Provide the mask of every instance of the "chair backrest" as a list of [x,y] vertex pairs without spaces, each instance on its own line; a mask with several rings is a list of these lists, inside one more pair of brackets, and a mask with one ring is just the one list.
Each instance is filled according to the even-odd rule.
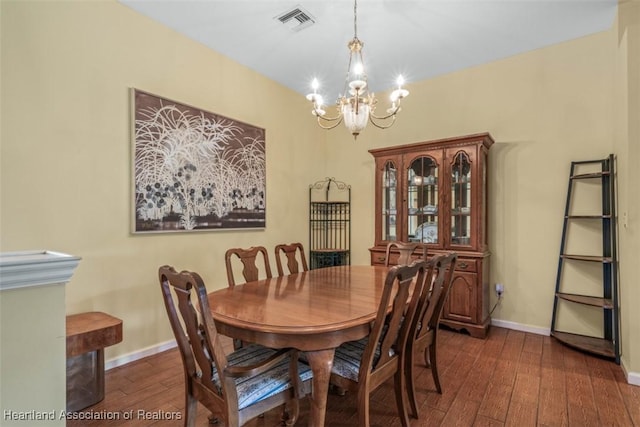
[[[418,260],[409,265],[399,265],[391,267],[387,274],[384,287],[377,314],[361,361],[358,382],[366,385],[366,377],[376,375],[378,370],[383,376],[385,371],[393,373],[395,369],[390,371],[384,367],[402,355],[408,338],[409,328],[418,307],[419,300],[426,282],[424,278],[427,263],[423,260]],[[411,288],[414,283],[413,294]]]
[[438,327],[446,299],[449,293],[458,256],[455,252],[447,254],[436,255],[429,261],[428,265],[427,274],[425,278],[426,283],[419,301],[416,315],[412,324],[409,334],[409,339],[418,339],[429,331]]
[[385,263],[386,266],[389,266],[391,254],[391,250],[395,248],[399,251],[399,256],[396,263],[398,265],[403,265],[410,264],[413,260],[413,254],[416,249],[421,248],[423,252],[421,259],[427,260],[427,245],[421,243],[411,242],[409,243],[405,242],[395,241],[387,244],[386,250]]
[[219,394],[213,380],[214,367],[216,368],[222,384],[225,385],[224,370],[228,363],[220,337],[217,332],[208,303],[206,288],[202,279],[197,273],[183,271],[178,274],[172,266],[161,266],[159,270],[159,278],[164,301],[169,320],[182,358],[185,372],[185,383],[190,384],[194,383],[208,390],[219,399],[218,405],[226,405],[225,393]]
[[257,258],[261,255],[263,260],[265,278],[272,278],[272,274],[268,254],[266,248],[262,246],[255,246],[247,249],[239,248],[233,248],[226,251],[225,260],[228,282],[228,287],[233,287],[236,283],[234,279],[232,262],[231,260],[234,255],[239,258],[243,265],[242,273],[245,280],[247,282],[258,280],[260,275]]
[[308,267],[303,247],[301,243],[293,243],[289,244],[280,244],[275,247],[275,254],[278,273],[279,277],[284,275],[284,271],[281,258],[283,253],[286,257],[287,262],[286,264],[290,274],[294,274],[303,271],[308,271]]
[[197,273],[183,271],[178,274],[172,266],[159,267],[159,278],[166,310],[182,357],[185,377],[185,426],[195,426],[198,401],[216,416],[222,416],[226,426],[233,427],[243,426],[248,420],[285,403],[292,412],[288,413],[287,425],[293,425],[299,414],[298,399],[311,391],[309,367],[304,375],[306,379],[302,381],[297,352],[291,349],[274,350],[255,344],[226,355],[211,312],[206,288],[202,279]]

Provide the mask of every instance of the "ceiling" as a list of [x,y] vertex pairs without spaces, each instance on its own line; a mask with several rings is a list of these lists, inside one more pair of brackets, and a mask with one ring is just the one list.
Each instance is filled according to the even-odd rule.
[[[402,74],[407,82],[406,88],[411,90],[411,83],[605,30],[613,25],[618,0],[360,0],[357,5],[357,37],[364,42],[363,55],[370,88],[374,91],[386,90],[392,87],[398,74]],[[310,82],[317,76],[321,86],[319,91],[327,100],[343,92],[348,56],[347,43],[354,37],[354,2],[344,0],[118,0],[123,4],[292,89],[302,95],[311,92]],[[277,18],[296,7],[307,13],[313,22],[309,26],[293,29],[290,25],[295,19],[284,24]]]

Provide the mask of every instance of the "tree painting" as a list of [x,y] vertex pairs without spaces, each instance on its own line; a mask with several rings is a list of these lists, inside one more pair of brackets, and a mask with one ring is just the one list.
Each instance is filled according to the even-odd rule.
[[134,127],[134,140],[135,232],[181,231],[265,227],[266,172],[265,161],[265,130],[256,127],[134,89],[133,93]]

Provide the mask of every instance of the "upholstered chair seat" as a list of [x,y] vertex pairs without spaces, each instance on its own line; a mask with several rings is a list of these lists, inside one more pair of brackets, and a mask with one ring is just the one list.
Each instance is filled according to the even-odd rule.
[[[351,380],[357,382],[361,363],[364,352],[370,338],[366,337],[360,340],[348,342],[343,344],[336,349],[332,369],[332,373]],[[376,365],[380,357],[380,345],[375,349],[373,364]],[[389,351],[392,358],[395,354],[395,351],[391,348]]]
[[[240,377],[234,379],[238,396],[238,409],[241,410],[293,387],[290,377],[290,359],[286,357],[280,361],[268,371],[254,376]],[[245,366],[256,365],[275,355],[277,351],[260,345],[248,344],[228,355],[229,366]],[[298,373],[302,382],[306,382],[312,378],[312,372],[308,365],[298,362]],[[217,370],[214,369],[212,379],[219,393],[222,394],[222,387]]]

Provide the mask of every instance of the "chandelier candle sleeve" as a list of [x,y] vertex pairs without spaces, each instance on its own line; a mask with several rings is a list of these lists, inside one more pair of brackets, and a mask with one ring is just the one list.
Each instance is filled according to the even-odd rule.
[[[387,129],[395,123],[396,115],[400,110],[401,100],[409,95],[409,91],[403,88],[404,80],[401,75],[396,79],[397,87],[390,95],[391,107],[386,110],[386,115],[380,116],[375,115],[375,108],[378,101],[374,94],[367,91],[367,75],[365,71],[362,51],[364,44],[357,36],[357,0],[354,3],[354,38],[348,43],[349,59],[343,94],[339,96],[336,102],[337,110],[336,116],[332,117],[327,116],[323,106],[323,97],[317,93],[320,86],[318,80],[314,78],[312,84],[313,93],[309,93],[306,97],[313,105],[312,113],[317,119],[318,125],[324,129],[333,129],[343,122],[355,139],[370,121],[375,126],[382,129]],[[352,74],[354,79],[350,81]]]

